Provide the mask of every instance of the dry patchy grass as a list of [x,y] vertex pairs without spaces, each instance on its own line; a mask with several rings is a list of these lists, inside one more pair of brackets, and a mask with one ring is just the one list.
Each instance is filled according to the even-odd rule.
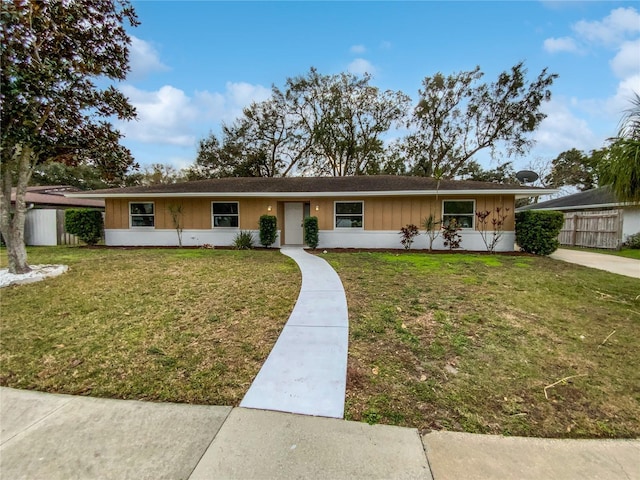
[[[549,437],[637,437],[640,433],[640,281],[548,259],[524,256],[446,255],[375,253],[323,254],[341,276],[349,300],[350,338],[346,414],[349,419],[416,427],[422,430],[443,429],[470,432]],[[545,398],[544,388],[562,378],[577,375],[546,390],[550,399]]]
[[122,398],[207,404],[237,405],[268,355],[292,309],[299,291],[300,275],[295,263],[275,251],[255,251],[155,249],[124,250],[57,247],[30,249],[30,263],[68,264],[71,268],[67,274],[41,282],[2,289],[0,302],[2,318],[0,333],[0,385],[51,392]]

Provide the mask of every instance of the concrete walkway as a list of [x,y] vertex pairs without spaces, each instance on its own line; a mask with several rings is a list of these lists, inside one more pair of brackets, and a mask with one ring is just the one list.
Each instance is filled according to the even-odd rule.
[[4,388],[0,388],[0,479],[88,480],[97,479],[300,479],[474,479],[493,480],[516,479],[577,479],[640,480],[640,440],[563,440],[505,437],[447,432],[433,432],[422,436],[414,429],[240,408],[167,404],[58,395]]
[[302,271],[302,287],[295,306],[275,345],[241,403],[241,407],[337,418],[342,418],[344,414],[348,341],[348,315],[346,298],[342,284],[337,274],[326,261],[317,256],[308,254],[300,247],[282,247],[281,252],[294,260]]
[[635,278],[640,278],[640,260],[631,259],[614,255],[594,253],[587,251],[564,249],[561,248],[549,256],[558,260],[581,265]]

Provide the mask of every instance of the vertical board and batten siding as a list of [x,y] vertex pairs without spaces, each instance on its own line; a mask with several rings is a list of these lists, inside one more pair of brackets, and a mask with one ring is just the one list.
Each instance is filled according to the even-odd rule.
[[[226,198],[160,198],[138,199],[116,198],[118,199],[106,199],[106,210],[105,229],[129,229],[129,203],[134,202],[154,202],[155,229],[174,229],[170,206],[175,205],[182,205],[182,227],[186,230],[212,230],[212,202],[233,202],[237,200]],[[275,213],[276,202],[266,199],[239,199],[239,228],[247,230],[257,229],[259,217],[264,214]],[[272,205],[272,212],[268,212],[268,205]]]
[[[297,202],[310,203],[310,215],[318,217],[319,230],[333,230],[335,202],[364,201],[364,230],[375,231],[399,231],[402,226],[412,223],[421,228],[423,221],[430,213],[434,213],[437,218],[441,217],[442,204],[443,200],[476,200],[476,210],[492,210],[497,206],[509,209],[509,214],[504,226],[505,231],[514,231],[514,195],[467,196],[463,197],[442,195],[436,200],[434,196],[424,197],[348,197],[297,199],[269,198],[262,199],[244,198],[237,200],[239,204],[240,230],[254,230],[258,228],[259,216],[266,214],[277,215],[279,229],[283,229],[284,209],[284,202]],[[106,198],[105,229],[129,229],[129,202],[153,202],[155,206],[155,229],[174,229],[169,207],[173,205],[183,205],[182,222],[184,229],[207,230],[212,228],[211,203],[215,201],[227,202],[236,201],[230,198],[152,198],[148,199]],[[268,212],[268,206],[272,206],[272,211]]]
[[572,212],[564,214],[564,224],[559,235],[558,239],[561,245],[585,247],[609,249],[619,249],[622,241],[622,210],[610,210],[606,211]]

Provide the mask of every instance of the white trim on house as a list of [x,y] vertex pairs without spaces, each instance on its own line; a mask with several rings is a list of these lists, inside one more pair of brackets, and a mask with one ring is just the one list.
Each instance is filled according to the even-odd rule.
[[[468,231],[475,230],[476,224],[476,218],[475,214],[476,210],[476,199],[461,198],[453,200],[447,199],[443,199],[441,203],[441,208],[443,223],[445,215],[452,216],[471,216],[471,227],[460,227],[462,231]],[[472,212],[467,214],[459,214],[445,213],[445,202],[472,202],[473,206],[472,208]]]
[[[225,202],[215,201],[211,201],[211,229],[224,229],[236,231],[240,230],[240,203],[237,201],[229,201]],[[237,227],[227,227],[215,226],[214,216],[215,218],[213,207],[215,203],[222,204],[229,204],[234,203],[237,205],[237,209],[238,213],[234,214],[226,215],[229,216],[233,216],[237,217],[237,221],[238,225]],[[220,216],[225,216],[223,215],[217,215]]]
[[66,194],[64,195],[71,198],[155,198],[182,197],[251,198],[279,199],[292,198],[308,199],[313,198],[335,197],[342,198],[373,197],[402,196],[461,196],[484,195],[513,195],[517,198],[526,198],[531,196],[548,195],[559,191],[548,189],[542,192],[538,189],[525,190],[521,189],[515,190],[506,189],[466,190],[441,190],[381,191],[355,191],[333,192],[204,192],[143,193],[93,194],[89,192]]
[[607,204],[594,204],[571,206],[550,207],[538,208],[533,208],[522,210],[516,209],[516,214],[520,211],[556,211],[579,210],[583,210],[600,209],[604,208],[608,209],[615,208],[620,208],[626,206],[633,206],[633,203],[609,203]]
[[[365,222],[364,215],[365,213],[364,200],[351,200],[347,201],[341,200],[334,200],[333,217],[333,229],[344,230],[353,230],[360,231],[364,230]],[[351,215],[347,214],[337,214],[337,203],[360,203],[362,214],[355,214]],[[341,227],[337,225],[338,216],[362,216],[362,227],[355,227],[351,226],[347,227]]]
[[[148,229],[105,229],[105,244],[109,246],[178,246],[178,239],[176,229]],[[206,244],[216,246],[231,246],[240,229],[220,228],[209,230],[191,230],[185,229],[182,233],[182,242],[183,246],[201,246]],[[255,246],[259,246],[259,230],[249,230],[253,235],[255,242]],[[278,235],[276,241],[272,246],[276,248],[280,247],[280,230],[278,230]]]
[[[155,229],[156,217],[156,211],[155,202],[151,201],[130,201],[128,205],[129,229],[135,229],[150,230]],[[146,204],[151,204],[153,208],[153,214],[133,214],[131,210],[132,204]],[[132,220],[135,215],[135,217],[148,216],[152,216],[154,225],[152,226],[134,226]]]

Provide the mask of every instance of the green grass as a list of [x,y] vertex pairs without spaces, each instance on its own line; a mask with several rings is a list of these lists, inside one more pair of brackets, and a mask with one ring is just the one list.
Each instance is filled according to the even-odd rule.
[[640,260],[640,249],[632,249],[624,246],[621,250],[602,249],[575,247],[561,246],[561,248],[565,249],[590,252],[611,255]]
[[[349,419],[416,427],[423,431],[438,429],[523,436],[590,438],[640,436],[640,281],[540,257],[456,254],[331,253],[322,256],[334,266],[342,278],[349,302],[350,334],[346,414]],[[547,389],[549,399],[545,398],[545,387],[563,378],[578,375]]]
[[[526,436],[588,438],[631,437],[640,436],[640,280],[533,256],[400,253],[332,253],[323,255],[341,275],[349,302],[350,333],[346,407],[347,419],[415,427],[421,430],[438,429]],[[278,252],[182,249],[123,249],[59,247],[29,249],[30,263],[69,264],[69,273],[42,282],[0,290],[0,385],[60,393],[207,404],[237,405],[273,346],[296,300],[301,279],[296,264]],[[566,377],[572,377],[551,387],[544,388]]]
[[[73,247],[41,248],[29,248],[29,263],[69,264],[69,271],[63,275],[33,284],[3,288],[0,294],[2,317],[0,328],[0,385],[51,392],[122,398],[206,404],[238,405],[274,344],[295,303],[300,285],[300,275],[295,263],[277,252],[180,249],[93,249]],[[2,262],[6,266],[6,256],[3,251]]]

